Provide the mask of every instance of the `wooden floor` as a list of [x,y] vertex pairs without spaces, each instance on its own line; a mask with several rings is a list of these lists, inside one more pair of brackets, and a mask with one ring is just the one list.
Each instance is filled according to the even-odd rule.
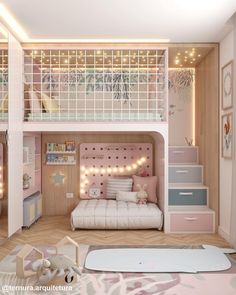
[[33,245],[48,244],[54,244],[66,235],[68,235],[79,243],[93,245],[153,245],[157,244],[176,245],[194,245],[209,244],[224,247],[229,246],[227,242],[216,234],[174,234],[168,235],[156,230],[83,230],[71,231],[70,224],[70,217],[61,216],[51,217],[42,217],[40,220],[29,229],[25,229],[20,233],[16,234],[0,246],[0,260],[11,251],[16,245],[21,244],[29,243]]

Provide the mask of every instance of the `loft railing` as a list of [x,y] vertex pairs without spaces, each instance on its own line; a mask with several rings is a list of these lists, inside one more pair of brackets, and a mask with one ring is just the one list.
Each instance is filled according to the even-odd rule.
[[27,121],[125,121],[166,121],[167,90],[167,53],[165,49],[145,50],[126,49],[122,50],[108,49],[104,50],[100,49],[90,50],[52,50],[33,49],[24,51],[24,119]]

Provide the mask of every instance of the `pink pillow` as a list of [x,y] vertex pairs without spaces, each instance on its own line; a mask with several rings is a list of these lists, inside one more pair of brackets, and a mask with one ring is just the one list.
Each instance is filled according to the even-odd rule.
[[147,186],[146,191],[148,195],[148,202],[157,203],[156,189],[157,187],[157,176],[146,177],[142,177],[134,175],[133,176],[133,191],[135,191],[136,192],[140,190],[137,188],[137,184],[140,184],[142,188],[145,183]]

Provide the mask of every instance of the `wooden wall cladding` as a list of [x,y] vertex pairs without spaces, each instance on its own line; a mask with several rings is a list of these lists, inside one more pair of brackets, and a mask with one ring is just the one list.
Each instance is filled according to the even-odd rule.
[[219,51],[217,44],[196,68],[196,95],[195,99],[196,103],[196,144],[199,148],[200,163],[204,165],[204,181],[207,186],[209,186],[209,205],[211,209],[215,210],[216,216],[216,228],[218,228],[219,200],[219,133],[219,65],[218,67]]
[[[103,134],[73,133],[67,134],[57,133],[48,133],[42,135],[42,182],[43,204],[43,215],[63,215],[70,214],[79,201],[80,184],[79,149],[79,145],[82,143],[125,143],[123,142],[132,143],[155,143],[151,136],[143,134],[108,134],[110,133]],[[76,147],[76,165],[66,166],[67,165],[53,166],[46,165],[46,146],[47,142],[62,143],[66,141],[75,141]],[[64,182],[55,184],[52,177],[56,172],[64,176]],[[66,198],[66,193],[73,193],[75,198]]]

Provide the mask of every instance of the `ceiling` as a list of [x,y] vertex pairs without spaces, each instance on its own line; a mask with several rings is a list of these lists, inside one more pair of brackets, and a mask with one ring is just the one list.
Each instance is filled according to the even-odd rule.
[[46,0],[2,0],[2,2],[31,39],[53,39],[49,41],[57,39],[107,39],[112,42],[114,39],[127,40],[131,41],[137,39],[141,40],[154,41],[158,39],[167,39],[171,42],[218,42],[230,29],[230,25],[226,23],[232,15],[236,12],[236,0]]

